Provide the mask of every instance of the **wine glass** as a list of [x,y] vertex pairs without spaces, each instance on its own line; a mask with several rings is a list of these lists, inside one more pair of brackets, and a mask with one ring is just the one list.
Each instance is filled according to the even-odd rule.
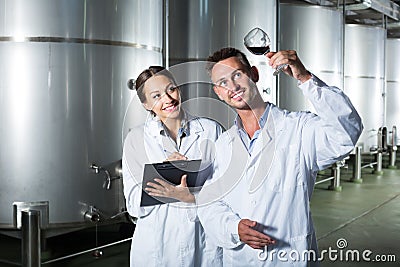
[[[271,41],[267,33],[261,29],[257,27],[251,30],[244,38],[244,44],[248,50],[252,53],[256,55],[263,55],[269,52],[270,50]],[[283,65],[279,65],[273,73],[275,77],[282,69],[288,65],[289,64],[281,64]]]

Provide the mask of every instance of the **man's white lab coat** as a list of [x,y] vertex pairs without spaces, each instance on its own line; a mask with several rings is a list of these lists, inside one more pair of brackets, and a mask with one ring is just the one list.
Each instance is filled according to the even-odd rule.
[[[267,121],[258,138],[250,156],[241,140],[236,125],[222,135],[218,140],[214,175],[211,183],[204,187],[196,200],[200,206],[198,214],[207,234],[214,238],[218,245],[223,247],[223,266],[307,266],[307,261],[302,260],[303,255],[311,254],[317,250],[315,235],[310,210],[310,201],[317,172],[343,158],[351,152],[362,130],[361,119],[347,97],[337,88],[328,86],[314,76],[310,80],[299,86],[305,95],[314,105],[317,115],[306,112],[289,112],[270,104]],[[276,239],[276,244],[268,246],[267,253],[254,249],[240,241],[238,234],[238,222],[245,218],[259,222],[256,229]]]
[[213,121],[207,119],[190,117],[188,121],[189,134],[183,138],[179,151],[167,136],[160,134],[160,122],[155,119],[150,119],[146,121],[145,125],[134,129],[129,133],[125,141],[123,156],[123,176],[124,192],[127,208],[130,215],[138,218],[131,248],[131,266],[221,266],[221,250],[217,251],[216,246],[212,246],[206,243],[204,231],[197,218],[196,209],[188,204],[174,203],[145,207],[140,207],[140,203],[142,191],[142,181],[144,164],[164,161],[170,153],[176,151],[184,155],[189,159],[202,159],[202,165],[204,169],[200,175],[206,179],[210,177],[212,172],[212,164],[215,153],[215,142],[222,131],[221,127]]

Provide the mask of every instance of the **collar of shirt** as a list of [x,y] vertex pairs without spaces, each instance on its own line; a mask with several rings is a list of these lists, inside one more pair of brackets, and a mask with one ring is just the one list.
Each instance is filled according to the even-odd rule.
[[[178,130],[178,138],[182,138],[186,136],[189,136],[190,133],[189,124],[190,119],[186,112],[184,112],[183,119],[182,119],[180,128]],[[160,119],[157,120],[158,124],[158,127],[160,135],[167,136],[167,133],[165,129],[165,126]]]
[[238,130],[238,134],[250,155],[253,149],[254,145],[254,144],[258,137],[260,133],[261,129],[263,129],[265,125],[267,120],[270,107],[269,103],[267,103],[266,109],[260,118],[258,122],[260,126],[260,129],[256,131],[251,139],[250,138],[243,126],[242,121],[239,115],[238,114],[234,122]]

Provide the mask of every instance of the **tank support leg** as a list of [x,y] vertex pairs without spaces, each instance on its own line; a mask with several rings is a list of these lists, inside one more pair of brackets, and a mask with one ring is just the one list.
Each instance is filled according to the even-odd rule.
[[332,172],[334,178],[331,180],[331,184],[328,188],[331,190],[338,191],[338,192],[342,191],[342,187],[340,184],[340,168],[345,164],[341,164],[343,163],[339,161],[333,165]]
[[374,174],[381,175],[383,174],[382,167],[382,151],[379,150],[377,154],[376,155],[376,160],[377,162],[376,167],[374,171]]
[[390,162],[388,168],[391,169],[397,169],[396,162],[396,156],[397,146],[392,146],[390,150],[389,159]]
[[22,266],[27,267],[41,267],[41,241],[40,218],[40,211],[34,210],[21,211],[22,240]]
[[351,179],[352,182],[357,183],[362,183],[363,181],[361,177],[361,164],[362,160],[361,149],[360,145],[355,148],[355,154],[353,170],[353,176]]

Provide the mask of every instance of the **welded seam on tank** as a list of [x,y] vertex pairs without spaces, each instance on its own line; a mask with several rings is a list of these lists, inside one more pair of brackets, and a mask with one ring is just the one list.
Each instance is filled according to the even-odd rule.
[[371,209],[366,211],[358,216],[355,217],[340,225],[331,231],[317,238],[317,242],[318,241],[325,238],[334,233],[340,230],[359,219],[366,216],[374,211],[390,202],[400,196],[400,194],[398,194],[396,195]]
[[50,43],[48,42],[57,43],[65,43],[88,44],[103,45],[114,46],[131,47],[155,51],[156,52],[162,52],[162,48],[153,46],[135,43],[130,42],[118,41],[98,39],[73,38],[57,37],[47,37],[43,36],[35,37],[27,37],[21,38],[21,40],[14,37],[6,36],[0,38],[0,42],[39,42]]
[[336,74],[341,75],[342,73],[342,72],[327,70],[319,70],[318,72],[318,70],[315,72],[319,73],[334,74]]
[[345,75],[345,78],[349,78],[364,79],[375,79],[384,80],[384,77],[369,76],[365,76],[359,75],[361,76],[353,75]]

